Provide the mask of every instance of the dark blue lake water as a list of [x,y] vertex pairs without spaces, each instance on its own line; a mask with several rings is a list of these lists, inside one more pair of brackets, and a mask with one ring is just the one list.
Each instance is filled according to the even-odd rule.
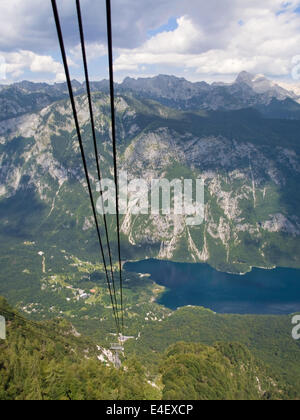
[[157,302],[171,309],[189,305],[198,306],[203,306],[219,313],[246,314],[289,314],[300,311],[300,270],[283,268],[279,268],[272,270],[254,269],[249,273],[243,276],[224,273],[217,271],[206,264],[189,264],[152,260],[126,263],[124,267],[127,271],[146,274],[150,274],[153,281],[168,288]]

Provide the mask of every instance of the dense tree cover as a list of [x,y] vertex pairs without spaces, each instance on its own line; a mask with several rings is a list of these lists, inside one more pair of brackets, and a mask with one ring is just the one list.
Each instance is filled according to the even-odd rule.
[[163,399],[182,400],[251,400],[281,399],[284,394],[265,367],[255,359],[246,347],[236,343],[219,343],[211,347],[200,344],[186,343],[178,343],[168,349],[162,368],[163,394]]
[[262,361],[271,368],[274,377],[279,377],[280,382],[287,385],[287,397],[293,399],[300,399],[300,342],[293,339],[291,333],[292,329],[291,316],[273,316],[217,314],[207,309],[196,307],[185,307],[175,311],[162,322],[148,324],[141,332],[141,336],[136,342],[130,341],[126,344],[127,354],[135,354],[142,364],[154,371],[158,370],[161,356],[169,347],[177,342],[200,343],[212,346],[217,342],[238,342],[245,345],[257,359]]
[[282,377],[275,374],[245,346],[238,343],[226,343],[222,342],[211,345],[183,342],[171,345],[165,352],[158,352],[155,362],[150,356],[151,348],[147,350],[149,359],[160,366],[154,377],[152,367],[132,356],[124,360],[122,368],[118,370],[110,363],[104,363],[98,360],[99,349],[91,339],[78,335],[71,324],[61,319],[38,323],[28,321],[10,308],[4,299],[0,297],[0,313],[5,315],[7,323],[7,341],[0,340],[0,400],[142,400],[157,399],[209,400],[282,399],[297,398],[296,394],[291,393],[289,384],[284,381]]
[[[127,361],[124,369],[117,370],[112,366],[107,366],[96,359],[96,346],[86,338],[76,337],[70,333],[72,327],[64,321],[47,323],[39,328],[31,324],[27,324],[20,318],[16,318],[12,312],[7,318],[7,341],[0,340],[0,400],[128,400],[158,399],[160,395],[148,382],[145,371],[137,361],[133,360]],[[0,310],[11,311],[3,299],[0,299]]]

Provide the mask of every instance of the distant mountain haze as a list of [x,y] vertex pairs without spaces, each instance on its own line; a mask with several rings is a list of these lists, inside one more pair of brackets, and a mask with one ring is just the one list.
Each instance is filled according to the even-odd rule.
[[[273,99],[282,101],[288,98],[297,102],[300,101],[300,96],[290,90],[285,89],[261,75],[253,75],[243,71],[238,76],[235,82],[231,84],[219,83],[209,84],[205,82],[192,83],[184,79],[173,76],[161,75],[150,78],[125,78],[123,82],[115,85],[117,93],[131,93],[143,98],[156,100],[164,105],[174,107],[180,110],[194,110],[198,109],[217,110],[233,110],[264,105],[268,106]],[[32,110],[38,109],[57,100],[67,97],[68,92],[66,83],[57,83],[53,85],[24,81],[8,86],[0,86],[0,119],[3,107],[4,112],[9,111],[10,105],[9,101],[13,99],[14,92],[22,96],[31,94],[31,102]],[[91,82],[91,91],[96,92],[109,92],[109,84],[106,79],[99,82]],[[84,94],[86,90],[84,83],[73,80],[73,89],[77,95]],[[12,114],[22,112],[19,106],[20,99],[15,108],[11,110]],[[30,113],[30,104],[26,106],[25,111]],[[35,98],[35,94],[40,94],[38,104]]]

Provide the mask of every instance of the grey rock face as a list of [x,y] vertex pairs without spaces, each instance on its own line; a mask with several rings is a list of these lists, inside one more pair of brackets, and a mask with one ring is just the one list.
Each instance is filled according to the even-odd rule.
[[[202,178],[205,182],[205,223],[196,227],[188,226],[184,216],[164,215],[138,216],[127,212],[122,219],[122,230],[130,247],[147,250],[144,255],[182,261],[202,262],[207,261],[219,268],[245,272],[252,265],[269,267],[273,264],[272,253],[275,246],[283,253],[281,241],[292,250],[286,264],[294,265],[300,263],[297,245],[300,237],[299,202],[293,197],[294,185],[300,178],[299,150],[284,136],[284,141],[272,144],[274,133],[266,124],[264,134],[259,141],[256,137],[244,139],[242,130],[226,135],[227,119],[221,120],[223,125],[215,126],[215,122],[220,123],[219,113],[212,113],[214,133],[208,134],[198,128],[206,121],[197,114],[192,115],[191,123],[184,126],[180,123],[187,115],[150,102],[136,99],[132,96],[121,95],[116,98],[119,168],[128,171],[129,179],[142,178],[148,182],[154,178]],[[25,188],[24,183],[35,190],[41,202],[47,209],[44,223],[62,231],[73,223],[75,237],[77,232],[87,234],[94,229],[88,214],[89,205],[69,100],[56,101],[52,96],[52,103],[42,106],[44,96],[41,92],[39,105],[43,109],[27,112],[25,107],[8,113],[0,124],[0,199],[5,200],[14,197]],[[109,107],[109,97],[102,93],[96,93],[93,98],[101,162],[106,176],[112,176],[112,159]],[[184,98],[192,98],[194,89],[207,93],[212,88],[208,85],[192,86],[181,78],[176,92],[177,79],[160,76],[155,80],[141,81],[137,83],[144,92],[150,92],[154,83],[157,96],[162,89],[166,95],[173,86],[172,98],[177,100],[182,90]],[[86,95],[77,95],[77,104],[92,180],[95,186],[96,177]],[[239,76],[236,83],[225,87],[240,102],[240,91],[255,100],[265,81],[255,80],[249,75],[244,74]],[[33,86],[25,84],[21,88],[29,92],[21,94],[27,98],[32,90],[45,90],[47,86]],[[124,82],[128,89],[137,84],[128,79]],[[247,124],[256,124],[257,120],[252,115]],[[72,203],[75,193],[77,206]],[[20,91],[14,90],[16,100]],[[275,87],[278,96],[283,93]],[[251,254],[247,255],[246,249],[251,249]],[[222,90],[224,86],[213,87]]]

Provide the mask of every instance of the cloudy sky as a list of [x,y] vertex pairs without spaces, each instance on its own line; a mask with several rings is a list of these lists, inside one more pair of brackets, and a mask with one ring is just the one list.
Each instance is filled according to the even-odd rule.
[[[254,73],[262,73],[273,78],[288,81],[300,79],[300,0],[283,1],[277,0],[112,0],[115,76],[119,81],[128,76],[137,77],[150,76],[163,73],[181,76],[193,81],[200,80],[212,81],[217,80],[232,81],[242,69]],[[60,57],[50,0],[0,0],[0,83],[8,83],[24,79],[28,80],[52,82],[65,80]],[[104,0],[81,0],[91,77],[96,81],[107,77],[106,34]],[[67,48],[72,77],[82,80],[81,54],[76,16],[75,0],[57,0]]]

